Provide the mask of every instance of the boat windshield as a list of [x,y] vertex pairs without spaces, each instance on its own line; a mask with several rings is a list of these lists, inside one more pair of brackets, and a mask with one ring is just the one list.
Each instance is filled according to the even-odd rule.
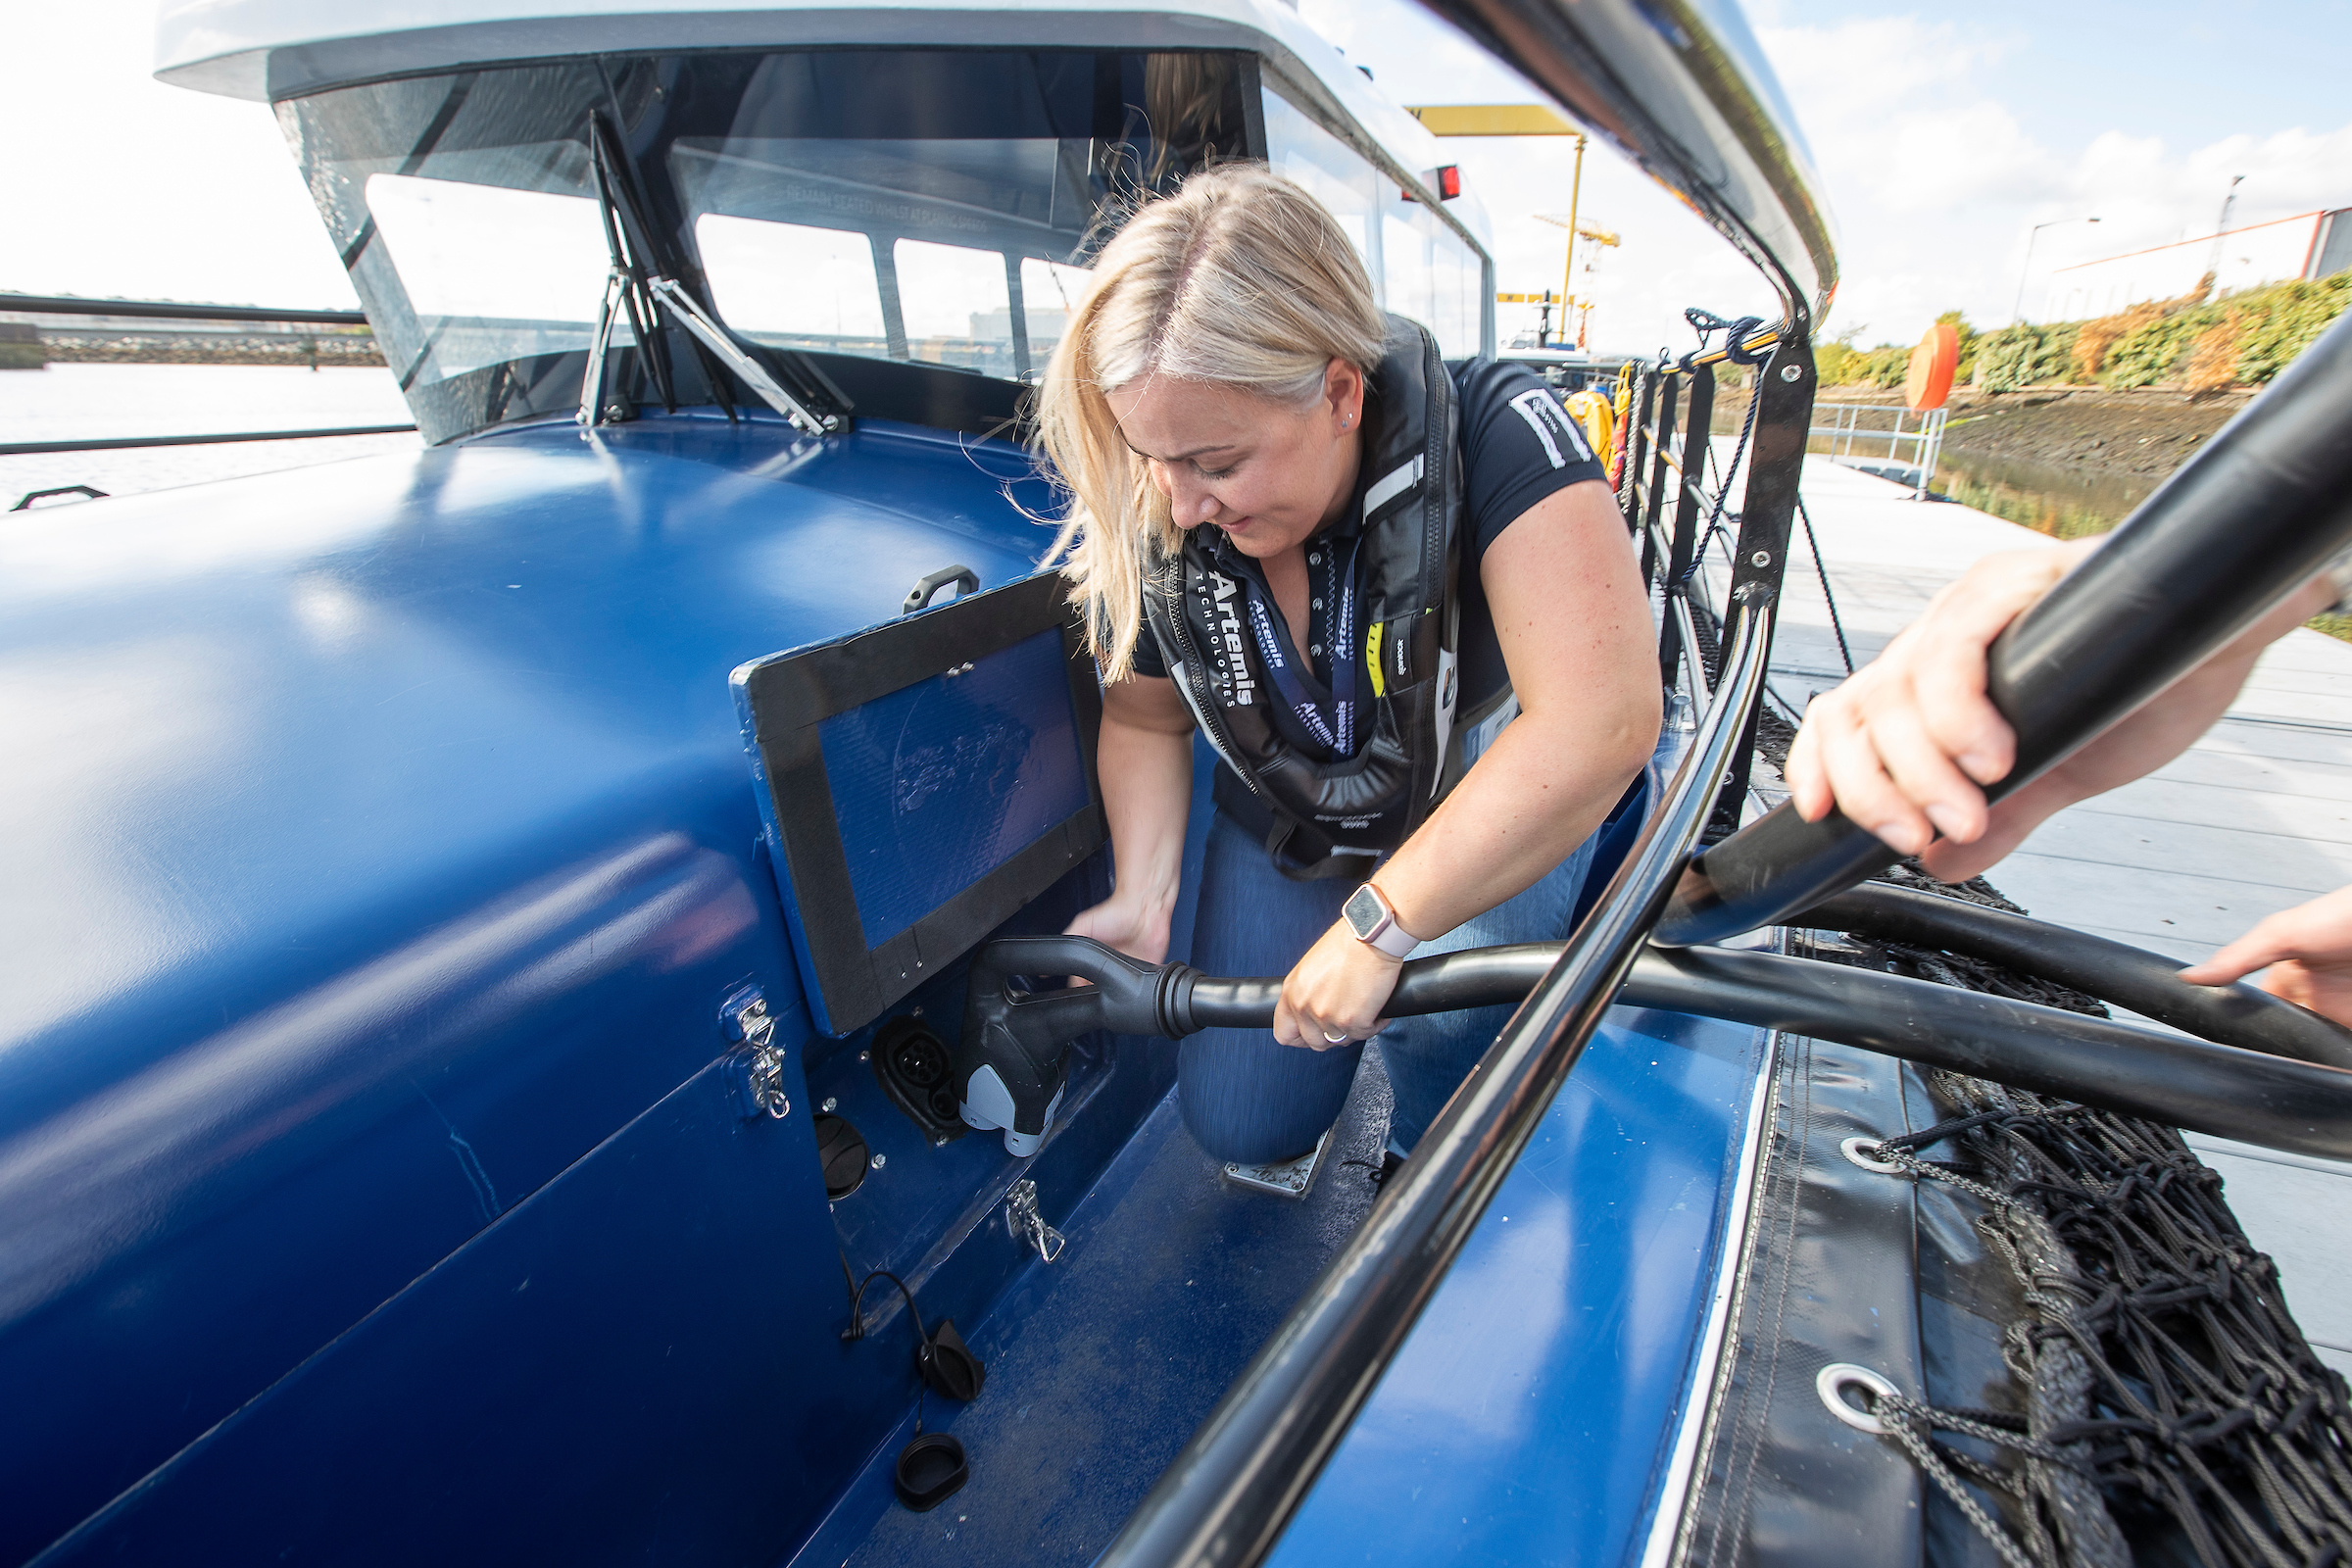
[[[587,145],[592,113],[617,131],[653,235],[655,268],[703,286],[719,315],[742,337],[780,349],[952,368],[1010,381],[1032,377],[1058,337],[1090,258],[1132,206],[1212,160],[1253,155],[1244,104],[1255,96],[1254,61],[1239,54],[1075,51],[825,50],[585,58],[367,84],[281,102],[280,119],[399,381],[432,440],[573,402],[605,288],[608,253]],[[632,343],[625,319],[613,345]]]

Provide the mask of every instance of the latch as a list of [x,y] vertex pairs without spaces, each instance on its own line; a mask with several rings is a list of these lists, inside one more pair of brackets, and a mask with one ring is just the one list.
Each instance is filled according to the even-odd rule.
[[1043,1261],[1050,1264],[1059,1255],[1065,1245],[1065,1238],[1043,1220],[1038,1205],[1036,1182],[1032,1179],[1024,1178],[1013,1184],[1007,1195],[1005,1213],[1007,1230],[1016,1242],[1025,1240],[1035,1246]]
[[778,1120],[787,1116],[792,1108],[785,1089],[786,1050],[776,1041],[776,1023],[760,989],[750,988],[733,996],[722,1007],[722,1024],[729,1038],[740,1041],[746,1049],[737,1054],[739,1078],[736,1086],[745,1116],[754,1117],[763,1113]]

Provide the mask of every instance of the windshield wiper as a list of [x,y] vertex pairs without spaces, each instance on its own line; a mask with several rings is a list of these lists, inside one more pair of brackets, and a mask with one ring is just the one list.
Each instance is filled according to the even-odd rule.
[[676,279],[646,266],[642,255],[651,249],[649,229],[621,173],[620,155],[601,114],[590,114],[589,133],[592,176],[608,244],[610,269],[584,370],[577,423],[590,427],[627,416],[605,400],[606,368],[612,334],[624,310],[665,409],[674,411],[675,402],[665,357],[660,352],[657,328],[662,310],[685,330],[703,361],[706,376],[732,420],[735,412],[724,396],[720,368],[732,372],[767,405],[805,434],[818,437],[840,430],[845,422],[837,414],[819,414],[780,384]]

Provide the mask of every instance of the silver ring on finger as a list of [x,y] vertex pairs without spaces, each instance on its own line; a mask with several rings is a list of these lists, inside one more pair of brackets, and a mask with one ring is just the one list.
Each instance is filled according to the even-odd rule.
[[1350,1042],[1351,1036],[1344,1031],[1335,1035],[1326,1030],[1322,1032],[1323,1038],[1327,1044],[1334,1046]]

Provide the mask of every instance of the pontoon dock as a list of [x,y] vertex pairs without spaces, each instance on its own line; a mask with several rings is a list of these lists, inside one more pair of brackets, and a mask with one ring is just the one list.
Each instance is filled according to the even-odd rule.
[[[2037,917],[2189,960],[2206,956],[2264,916],[2352,882],[2352,646],[2305,628],[2273,645],[2225,719],[2180,759],[2142,780],[2058,814],[1988,874],[1991,882]],[[1806,463],[1803,491],[1856,664],[1873,658],[1940,589],[1987,552],[2051,544],[2046,536],[1961,505],[1913,503],[1906,487],[1817,458]],[[2290,1303],[2314,1347],[2336,1369],[2352,1374],[2352,1270],[2335,1205],[2352,1203],[2352,1165],[2252,1148],[2191,1133],[2188,1140],[2226,1180],[2228,1199],[2254,1244],[2278,1259]],[[1795,710],[1844,677],[1838,648],[1800,528],[1788,571],[1770,684],[1782,704]]]

